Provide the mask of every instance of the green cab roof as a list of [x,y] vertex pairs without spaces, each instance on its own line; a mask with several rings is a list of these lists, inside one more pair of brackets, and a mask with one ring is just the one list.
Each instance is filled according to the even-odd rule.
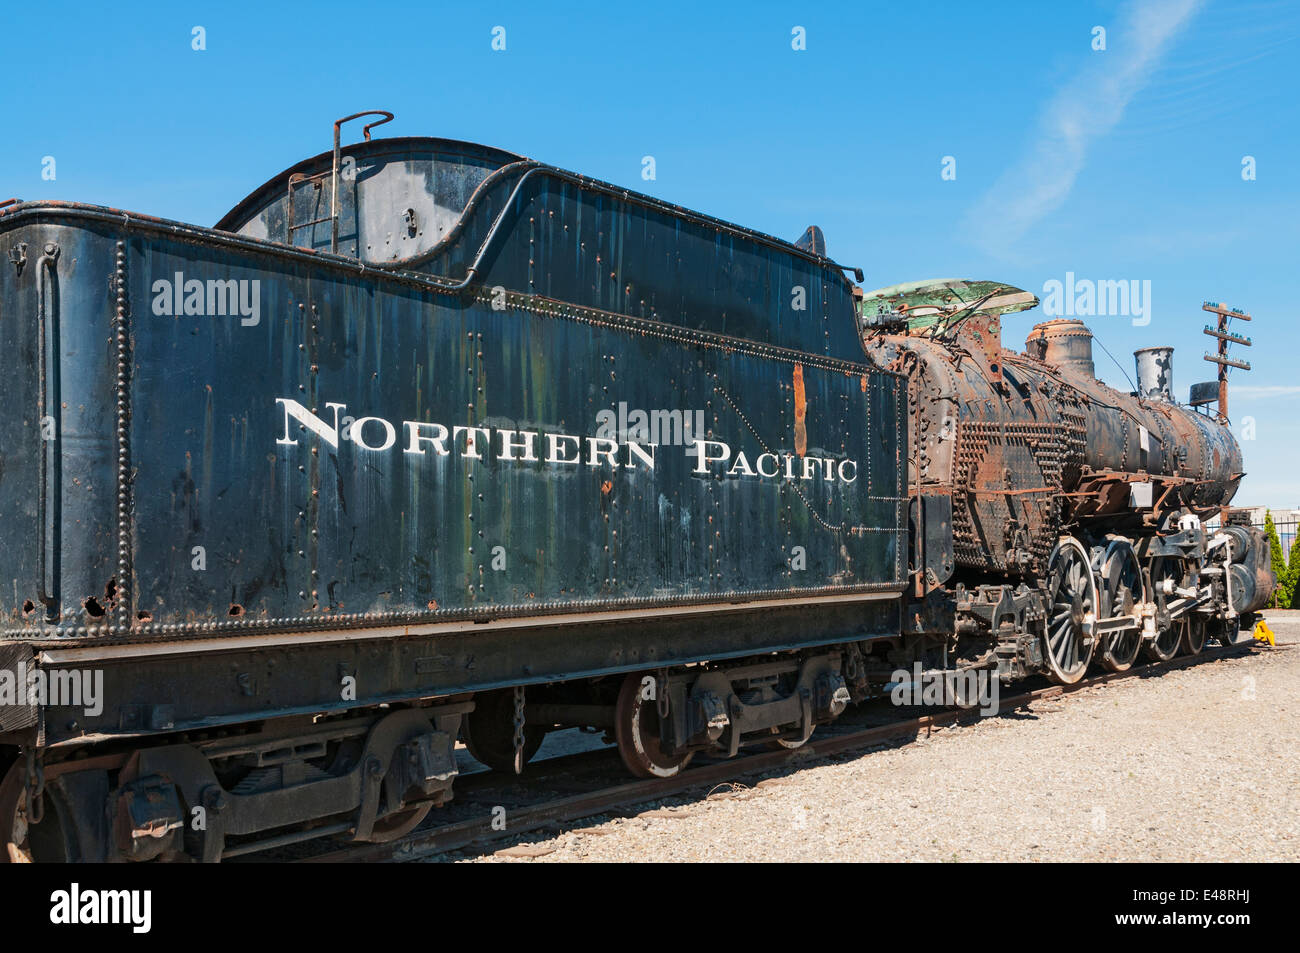
[[930,279],[892,285],[865,293],[859,302],[859,314],[864,323],[869,323],[879,315],[896,315],[907,320],[909,330],[926,328],[967,312],[1000,315],[1028,310],[1038,305],[1039,299],[1031,293],[1007,284],[993,281],[958,279]]

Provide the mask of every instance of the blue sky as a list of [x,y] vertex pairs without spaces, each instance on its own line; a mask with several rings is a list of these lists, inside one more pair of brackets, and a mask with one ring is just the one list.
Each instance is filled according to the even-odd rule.
[[[1151,323],[1136,328],[1128,317],[1095,317],[1088,323],[1130,376],[1135,347],[1174,344],[1176,392],[1211,376],[1201,301],[1213,299],[1252,312],[1252,372],[1231,377],[1233,418],[1254,418],[1254,438],[1242,441],[1249,475],[1236,503],[1300,507],[1300,379],[1295,281],[1300,269],[1300,8],[1295,3],[1152,0],[1107,3],[747,3],[734,6],[657,2],[644,4],[484,5],[315,3],[296,9],[277,4],[9,5],[4,20],[6,76],[0,95],[7,135],[0,156],[0,196],[80,200],[209,225],[253,188],[296,160],[328,149],[333,118],[367,108],[388,108],[398,116],[382,133],[460,138],[496,145],[793,240],[812,222],[824,228],[831,257],[866,270],[866,289],[929,277],[993,278],[1036,292],[1072,271],[1078,278],[1151,281]],[[1005,321],[1006,343],[1018,345],[1042,309]],[[1129,389],[1122,370],[1097,348],[1097,370],[1110,384]],[[640,178],[645,155],[655,157],[656,180]],[[495,26],[505,27],[506,50],[491,49]],[[192,50],[193,27],[204,27],[206,50]],[[807,49],[791,49],[794,27],[804,27]],[[56,180],[41,178],[45,156],[55,157]],[[955,159],[956,178],[941,178],[944,156]],[[1096,26],[1106,28],[1106,50],[1093,50]],[[1241,177],[1245,156],[1255,158],[1255,180]]]

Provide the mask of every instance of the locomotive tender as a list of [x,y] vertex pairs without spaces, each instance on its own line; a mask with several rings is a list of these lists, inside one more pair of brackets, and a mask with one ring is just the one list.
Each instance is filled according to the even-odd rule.
[[1094,379],[1083,326],[1055,321],[1035,328],[1022,355],[1001,348],[1000,316],[1035,305],[1032,295],[989,283],[936,282],[863,293],[829,257],[816,227],[795,245],[500,150],[437,138],[370,139],[355,145],[335,148],[275,176],[210,229],[65,202],[8,203],[0,209],[0,341],[14,360],[0,387],[0,579],[4,584],[0,663],[0,823],[8,860],[220,859],[315,836],[375,841],[399,837],[452,795],[458,738],[489,768],[520,771],[550,729],[604,729],[634,774],[672,776],[700,749],[732,753],[755,742],[795,748],[852,702],[880,693],[899,666],[1077,680],[1094,660],[1113,669],[1235,638],[1272,592],[1266,546],[1250,527],[1206,528],[1242,478],[1240,451],[1226,425],[1173,403],[1164,351],[1143,394],[1120,394]]

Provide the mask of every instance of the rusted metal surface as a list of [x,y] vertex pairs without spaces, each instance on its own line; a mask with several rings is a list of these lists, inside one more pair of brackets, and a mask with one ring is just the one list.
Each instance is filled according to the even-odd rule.
[[969,338],[946,341],[920,336],[888,335],[868,338],[868,349],[886,363],[909,351],[920,358],[910,366],[909,396],[920,408],[911,437],[918,448],[909,483],[919,482],[922,493],[951,495],[953,548],[957,564],[1018,573],[1031,572],[1047,554],[1060,523],[1055,498],[1066,478],[1063,470],[1082,454],[1082,418],[1075,399],[1055,381],[1036,375],[1026,361],[1002,350],[992,359],[982,342]]
[[796,363],[793,372],[794,428],[794,443],[795,453],[802,458],[807,452],[807,428],[806,424],[807,404],[802,364]]
[[[953,548],[958,565],[1013,574],[1038,575],[1059,533],[1081,520],[1111,520],[1116,528],[1185,506],[1207,515],[1231,499],[1243,473],[1240,449],[1228,428],[1171,401],[1172,364],[1166,351],[1154,391],[1169,396],[1146,399],[1118,392],[1095,379],[1090,332],[1080,321],[1063,318],[1034,326],[1022,355],[1001,348],[999,313],[986,314],[977,300],[959,319],[909,319],[891,324],[872,312],[873,302],[890,301],[895,315],[933,306],[914,297],[913,285],[867,294],[861,304],[867,350],[880,364],[908,373],[913,455],[908,480],[912,496],[942,493],[953,500]],[[1130,505],[1133,483],[1154,483],[1152,510]]]
[[1095,366],[1092,358],[1091,341],[1093,336],[1081,320],[1067,318],[1050,320],[1036,325],[1026,343],[1026,353],[1037,360],[1054,366],[1061,372],[1074,374],[1089,379],[1095,379]]

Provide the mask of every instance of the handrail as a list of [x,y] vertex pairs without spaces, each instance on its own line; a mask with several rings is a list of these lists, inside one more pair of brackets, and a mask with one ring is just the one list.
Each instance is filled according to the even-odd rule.
[[331,253],[337,254],[338,242],[338,193],[340,154],[340,138],[342,125],[352,120],[369,115],[379,115],[386,118],[366,124],[363,128],[364,141],[370,142],[371,137],[370,132],[373,127],[392,121],[395,114],[382,110],[366,110],[336,120],[333,125],[333,153],[331,207]]
[[[48,441],[44,434],[47,417],[52,418],[51,407],[58,407],[59,395],[58,312],[58,288],[55,277],[60,248],[55,242],[46,244],[36,264],[36,277],[38,300],[38,346],[41,364],[39,371],[41,414],[37,429],[40,442],[38,507],[43,523],[39,532],[39,598],[46,610],[47,622],[58,619],[59,554],[56,535],[58,530],[61,499],[60,427],[55,423]],[[47,270],[50,274],[51,305],[47,303],[44,277]]]
[[495,218],[464,278],[455,284],[450,286],[450,290],[461,290],[468,286],[477,274],[478,270],[506,215],[514,203],[523,184],[535,173],[546,167],[535,165],[524,172],[516,182],[510,194]]

